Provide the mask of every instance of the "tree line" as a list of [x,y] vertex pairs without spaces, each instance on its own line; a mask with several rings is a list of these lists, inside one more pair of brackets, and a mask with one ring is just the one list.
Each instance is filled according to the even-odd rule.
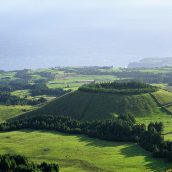
[[158,90],[158,87],[153,86],[143,83],[139,82],[135,82],[131,81],[129,82],[115,82],[97,83],[93,83],[86,85],[81,86],[79,89],[79,90],[83,91],[94,92],[98,92],[120,94],[136,94],[147,93],[154,92]]
[[24,82],[20,80],[19,83],[16,79],[16,81],[12,81],[8,83],[4,82],[6,83],[0,82],[0,91],[3,92],[10,92],[18,90],[30,90],[31,95],[33,96],[46,95],[55,96],[57,97],[62,95],[70,91],[69,89],[69,91],[65,91],[65,90],[60,88],[56,89],[54,89],[48,88],[46,84],[42,83],[30,84],[26,82]]
[[52,89],[48,88],[45,84],[41,84],[27,85],[27,88],[25,84],[24,84],[22,88],[22,86],[12,87],[10,85],[6,86],[8,87],[0,85],[0,104],[7,105],[37,105],[43,103],[45,103],[47,100],[44,98],[43,97],[35,99],[28,99],[27,97],[21,98],[17,96],[13,95],[11,95],[11,91],[13,91],[20,88],[21,89],[25,89],[25,88],[29,89],[30,93],[31,96],[35,96],[46,95],[53,96],[57,97],[67,93],[71,91],[69,89],[68,91],[58,88],[60,89]]
[[32,89],[30,89],[31,95],[34,96],[44,95],[55,96],[57,97],[67,93],[71,90],[66,91],[66,90],[60,88],[56,89],[51,89],[46,86],[46,84],[36,84],[32,86]]
[[31,118],[27,118],[27,117],[13,121],[5,123],[0,124],[0,130],[3,131],[9,131],[21,129],[28,129],[26,128],[35,129],[39,129],[54,130],[67,133],[80,134],[85,134],[91,136],[89,137],[94,137],[102,139],[110,140],[125,141],[132,141],[134,136],[132,133],[133,122],[132,121],[133,119],[129,116],[125,117],[124,119],[122,118],[121,117],[103,121],[99,121],[87,122],[88,121],[83,122],[67,117],[61,116],[51,115],[53,116],[49,116],[43,115],[45,116],[38,116]]
[[58,69],[60,71],[64,71],[64,73],[74,73],[80,75],[114,75],[113,68],[113,66],[101,66],[103,67],[97,66],[87,66],[83,67],[69,67],[71,68],[67,67],[59,67],[55,68]]
[[37,99],[31,99],[21,98],[13,95],[12,96],[10,92],[4,92],[0,91],[0,104],[5,105],[36,105],[47,102],[47,100],[46,99],[42,97]]
[[44,162],[40,163],[42,164],[37,164],[33,162],[30,162],[26,157],[19,155],[14,155],[6,154],[4,155],[0,155],[0,171],[3,172],[59,172],[59,168],[58,164],[51,164]]
[[54,115],[48,116],[43,116],[38,116],[31,118],[25,117],[25,118],[12,121],[0,124],[0,131],[10,131],[24,129],[47,130],[53,130],[65,133],[74,134],[85,134],[90,137],[102,139],[110,141],[114,141],[135,142],[146,150],[150,151],[154,157],[161,158],[165,158],[172,161],[172,141],[165,141],[162,134],[163,130],[163,123],[161,122],[150,123],[147,127],[143,124],[136,124],[135,119],[132,115],[125,115],[102,121],[97,120],[89,122],[87,121],[80,121],[67,117]]

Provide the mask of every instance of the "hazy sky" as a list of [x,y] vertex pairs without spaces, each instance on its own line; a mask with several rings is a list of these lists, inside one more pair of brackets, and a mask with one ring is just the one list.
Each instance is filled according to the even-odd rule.
[[10,69],[33,68],[54,66],[103,65],[126,66],[131,61],[136,61],[141,58],[150,57],[172,57],[172,0],[0,0],[0,69]]

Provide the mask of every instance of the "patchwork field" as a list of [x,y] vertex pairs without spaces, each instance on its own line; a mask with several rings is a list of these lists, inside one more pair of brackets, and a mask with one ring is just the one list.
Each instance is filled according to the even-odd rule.
[[169,163],[160,159],[156,159],[152,158],[150,154],[135,144],[129,143],[121,143],[109,142],[96,139],[91,139],[85,136],[79,135],[76,136],[72,135],[68,135],[55,132],[37,131],[28,130],[24,131],[18,131],[12,132],[0,133],[0,153],[18,153],[26,156],[32,160],[37,161],[47,161],[51,162],[54,161],[58,162],[61,168],[61,172],[75,172],[73,171],[82,172],[119,172],[117,171],[126,172],[162,172],[166,170],[164,169],[172,168],[172,164]]
[[63,74],[58,74],[56,78],[56,79],[52,80],[54,81],[49,81],[47,84],[48,87],[51,88],[63,88],[67,90],[67,89],[76,90],[82,85],[85,84],[95,81],[97,82],[106,81],[113,81],[117,79],[117,78],[111,75],[80,75],[70,74],[72,75],[66,74],[66,75],[62,73]]

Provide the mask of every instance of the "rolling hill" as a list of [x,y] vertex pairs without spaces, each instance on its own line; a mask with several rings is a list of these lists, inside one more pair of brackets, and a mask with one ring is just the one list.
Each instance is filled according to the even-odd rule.
[[120,115],[128,113],[130,113],[136,116],[145,116],[149,114],[155,113],[160,110],[159,109],[157,105],[157,104],[149,93],[136,95],[120,95],[110,94],[98,93],[78,91],[75,91],[52,101],[40,108],[36,110],[24,114],[24,116],[28,116],[31,117],[37,115],[63,115],[70,116],[77,119],[81,120],[85,120],[106,119],[111,118],[115,115]]
[[[155,90],[155,88],[151,86],[147,85],[136,85],[134,89],[128,89],[132,85],[128,84],[127,86],[124,84],[118,85],[114,84],[108,85],[104,84],[93,85],[81,87],[79,90],[71,92],[56,99],[48,103],[40,108],[26,113],[19,117],[26,117],[24,116],[30,117],[38,115],[53,115],[70,116],[73,118],[80,120],[88,120],[88,121],[97,119],[99,120],[112,118],[117,115],[123,115],[127,113],[132,114],[137,117],[141,117],[148,116],[152,114],[160,113],[160,110],[167,110],[171,104],[172,100],[172,93],[168,92],[164,90]],[[118,89],[109,89],[106,87],[122,87]],[[140,91],[141,87],[145,87],[147,89]],[[153,88],[152,92],[149,90]],[[101,86],[101,89],[97,88]],[[127,89],[129,92],[127,94]],[[140,87],[139,89],[136,87]]]

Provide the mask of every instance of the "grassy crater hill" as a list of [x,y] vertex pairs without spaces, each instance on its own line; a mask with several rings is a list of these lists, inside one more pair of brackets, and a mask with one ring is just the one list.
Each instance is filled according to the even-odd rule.
[[[89,90],[85,90],[86,86],[81,87],[78,91],[71,92],[48,103],[40,108],[33,111],[27,113],[19,117],[26,117],[24,116],[30,117],[38,115],[63,115],[70,116],[79,120],[83,120],[108,119],[113,117],[117,115],[121,115],[123,114],[130,113],[136,116],[145,116],[149,114],[157,113],[160,109],[158,103],[152,95],[153,93],[157,92],[158,88],[146,84],[136,83],[128,83],[128,85],[125,83],[115,83],[109,84],[111,83],[96,84],[88,85],[87,88],[94,86],[97,90],[98,91]],[[110,87],[110,90],[115,90],[114,93],[103,90],[109,90]],[[98,89],[95,87],[102,87]],[[116,90],[119,90],[117,93],[116,94]],[[132,87],[133,84],[133,89]]]

